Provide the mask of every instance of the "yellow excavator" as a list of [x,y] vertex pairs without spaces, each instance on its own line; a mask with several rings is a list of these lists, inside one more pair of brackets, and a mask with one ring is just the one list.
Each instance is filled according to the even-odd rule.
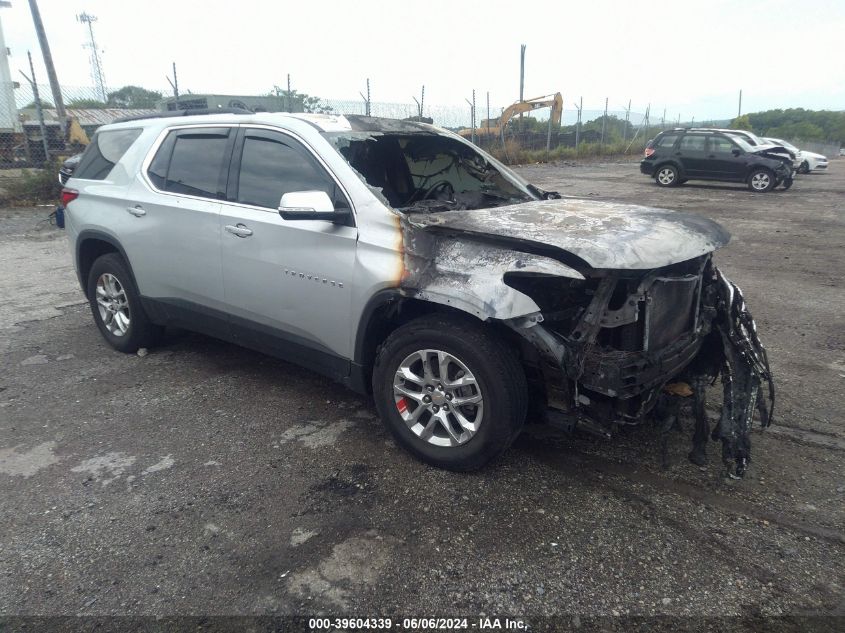
[[[482,120],[480,125],[475,129],[475,135],[477,139],[490,141],[499,137],[503,137],[506,128],[510,120],[516,115],[544,108],[551,108],[550,118],[553,125],[560,125],[562,117],[563,107],[562,95],[558,92],[553,95],[548,95],[516,102],[505,108],[501,116],[495,119]],[[473,130],[469,128],[458,130],[458,134],[466,138],[471,138]]]

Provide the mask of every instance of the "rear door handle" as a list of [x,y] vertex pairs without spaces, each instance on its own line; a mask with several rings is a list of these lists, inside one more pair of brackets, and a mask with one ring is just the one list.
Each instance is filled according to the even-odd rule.
[[126,211],[133,215],[137,217],[141,217],[146,215],[146,211],[139,205],[134,206],[136,207],[126,207]]
[[251,236],[253,233],[253,231],[244,225],[240,223],[236,225],[225,225],[225,230],[239,237],[243,238]]

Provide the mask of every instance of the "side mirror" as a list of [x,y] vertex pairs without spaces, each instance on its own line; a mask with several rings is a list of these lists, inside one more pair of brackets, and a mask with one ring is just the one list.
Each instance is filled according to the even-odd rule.
[[742,153],[742,151],[738,148],[733,148],[731,151],[732,155],[736,157],[740,156]]
[[278,210],[281,217],[286,220],[318,220],[335,221],[346,217],[349,212],[345,210],[337,211],[327,193],[323,191],[299,191],[285,193],[281,199]]

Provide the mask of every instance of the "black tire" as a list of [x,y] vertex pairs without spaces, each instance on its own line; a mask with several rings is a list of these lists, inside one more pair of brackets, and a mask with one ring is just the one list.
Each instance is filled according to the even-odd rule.
[[657,185],[663,187],[673,187],[678,185],[681,181],[681,180],[678,168],[671,164],[662,164],[655,171],[654,179]]
[[[93,264],[89,273],[87,285],[87,295],[94,320],[102,335],[113,348],[124,353],[135,353],[139,348],[151,346],[161,335],[163,328],[152,323],[143,309],[138,292],[128,268],[121,256],[115,253],[109,253],[98,258]],[[125,331],[121,334],[112,331],[102,315],[98,300],[97,287],[101,277],[108,275],[116,281],[117,287],[124,293],[126,310],[122,311],[129,316]],[[111,316],[111,322],[117,318],[116,314]]]
[[805,174],[809,173],[810,169],[809,166],[808,161],[803,161],[797,170],[797,173],[801,174]]
[[776,179],[774,173],[766,168],[760,167],[752,170],[747,179],[747,185],[750,191],[757,193],[763,193],[771,191],[776,186]]
[[[527,408],[527,384],[523,369],[514,351],[480,324],[465,318],[448,315],[427,315],[414,320],[400,327],[389,336],[378,351],[372,378],[374,399],[379,415],[399,445],[421,460],[434,466],[455,471],[471,471],[481,467],[505,451],[517,437],[524,424]],[[404,406],[407,413],[406,398],[394,394],[394,379],[401,364],[409,357],[422,350],[442,351],[460,361],[475,379],[475,384],[482,397],[482,412],[476,431],[464,443],[448,446],[439,446],[419,437],[403,419],[399,406]],[[433,415],[429,410],[437,404],[423,405],[409,400],[408,405],[430,409],[420,414],[420,422],[431,422]],[[441,423],[434,423],[435,432],[445,441],[450,441]],[[455,421],[454,411],[442,414]],[[471,406],[467,418],[474,412]],[[461,411],[467,414],[467,406]]]

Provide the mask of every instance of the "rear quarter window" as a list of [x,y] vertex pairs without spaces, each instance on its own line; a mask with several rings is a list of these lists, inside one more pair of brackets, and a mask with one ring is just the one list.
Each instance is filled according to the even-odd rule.
[[142,128],[98,131],[85,151],[78,166],[73,173],[73,178],[93,180],[105,180],[112,169],[141,134]]
[[654,143],[654,147],[670,147],[674,146],[675,142],[677,141],[678,135],[667,134],[657,139]]

